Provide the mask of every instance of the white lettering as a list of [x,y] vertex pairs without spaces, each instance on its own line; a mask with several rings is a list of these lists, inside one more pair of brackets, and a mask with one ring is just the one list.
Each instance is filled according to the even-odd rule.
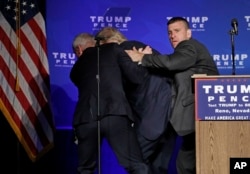
[[90,19],[92,23],[113,23],[111,22],[120,23],[126,23],[130,21],[131,21],[131,17],[117,16],[90,16]]
[[246,20],[246,22],[250,22],[250,16],[244,16]]
[[[228,54],[221,54],[223,55],[214,54],[213,56],[213,60],[216,61],[228,61],[230,60],[231,62],[232,58],[232,55]],[[248,58],[248,55],[246,54],[235,54],[235,60],[237,61],[241,60],[242,61]]]
[[[243,94],[249,94],[250,92],[250,85],[223,85],[225,86],[221,85],[203,85],[202,87],[204,90],[205,94],[208,94],[212,92],[216,94],[226,94],[224,93],[232,94],[236,94],[240,89],[240,93]],[[246,95],[245,97],[247,97]]]

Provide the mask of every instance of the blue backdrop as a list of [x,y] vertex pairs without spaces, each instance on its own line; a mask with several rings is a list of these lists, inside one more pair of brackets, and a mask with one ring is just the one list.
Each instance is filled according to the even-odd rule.
[[[51,79],[51,92],[52,108],[54,115],[57,129],[71,129],[72,117],[77,98],[77,91],[75,87],[71,82],[69,78],[69,73],[76,59],[71,47],[72,41],[75,35],[81,32],[88,32],[93,34],[101,28],[108,25],[119,28],[128,38],[138,40],[146,43],[157,49],[162,53],[170,53],[173,51],[168,41],[166,25],[168,19],[174,16],[181,16],[186,18],[190,23],[193,33],[193,37],[198,39],[208,47],[221,74],[228,75],[232,75],[232,54],[230,29],[232,29],[231,22],[233,18],[237,18],[239,34],[234,36],[236,75],[250,74],[250,61],[249,57],[250,53],[250,0],[180,0],[172,1],[168,0],[146,1],[139,1],[129,0],[125,1],[115,0],[94,0],[90,1],[84,0],[66,0],[62,1],[58,0],[47,1],[46,13],[47,29],[48,51]],[[111,166],[116,162],[112,161],[109,165],[114,173],[114,166]],[[110,153],[110,151],[104,151],[104,153]],[[110,159],[105,158],[107,162]]]

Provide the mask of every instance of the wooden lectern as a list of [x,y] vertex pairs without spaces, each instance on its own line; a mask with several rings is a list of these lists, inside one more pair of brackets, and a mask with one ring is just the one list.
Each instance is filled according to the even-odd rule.
[[196,174],[230,174],[230,158],[250,158],[250,76],[217,76],[195,75],[193,76],[195,97],[196,135]]

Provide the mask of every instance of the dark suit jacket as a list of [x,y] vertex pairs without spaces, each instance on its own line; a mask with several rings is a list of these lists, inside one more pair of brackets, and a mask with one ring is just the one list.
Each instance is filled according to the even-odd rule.
[[[73,123],[74,126],[83,123],[94,121],[98,118],[110,115],[128,115],[132,121],[133,120],[132,113],[130,106],[126,98],[123,86],[123,80],[122,82],[123,75],[128,80],[134,83],[140,83],[143,79],[145,75],[145,72],[142,68],[138,69],[120,46],[114,43],[106,44],[97,47],[92,47],[85,50],[81,57],[80,56],[72,68],[70,73],[70,77],[72,81],[76,86],[78,90],[78,99],[75,110],[74,114]],[[97,56],[98,48],[99,50],[99,60]],[[99,83],[98,81],[97,76],[99,73]],[[139,74],[135,77],[134,74]]]
[[192,91],[192,82],[191,77],[193,74],[197,74],[218,75],[219,73],[216,66],[214,61],[206,47],[201,43],[194,39],[189,39],[191,40],[184,41],[178,44],[178,45],[175,49],[173,54],[165,55],[145,55],[142,60],[142,65],[148,67],[152,67],[163,68],[174,73],[174,79],[173,102],[174,105],[170,121],[172,125],[178,134],[182,136],[190,133],[194,132],[195,126],[195,118],[194,95]]
[[[149,140],[153,140],[157,139],[161,135],[162,135],[166,128],[167,124],[169,120],[171,99],[171,87],[172,79],[168,76],[168,72],[157,69],[151,69],[146,69],[148,73],[147,76],[141,84],[134,85],[130,83],[125,84],[125,90],[132,108],[136,114],[138,118],[137,123],[136,121],[138,127],[139,133]],[[126,50],[132,49],[133,45],[137,48],[145,47],[145,44],[137,41],[126,41],[121,44],[120,45]],[[153,50],[154,54],[161,54],[157,50]],[[141,68],[141,65],[139,65],[138,68]],[[134,76],[138,76],[135,73]]]

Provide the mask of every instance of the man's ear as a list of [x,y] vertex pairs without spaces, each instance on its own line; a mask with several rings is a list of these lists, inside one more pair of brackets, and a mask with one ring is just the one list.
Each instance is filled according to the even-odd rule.
[[82,46],[81,45],[77,45],[77,49],[80,50],[82,49]]
[[187,37],[190,39],[192,37],[192,33],[191,29],[188,29],[187,32]]

